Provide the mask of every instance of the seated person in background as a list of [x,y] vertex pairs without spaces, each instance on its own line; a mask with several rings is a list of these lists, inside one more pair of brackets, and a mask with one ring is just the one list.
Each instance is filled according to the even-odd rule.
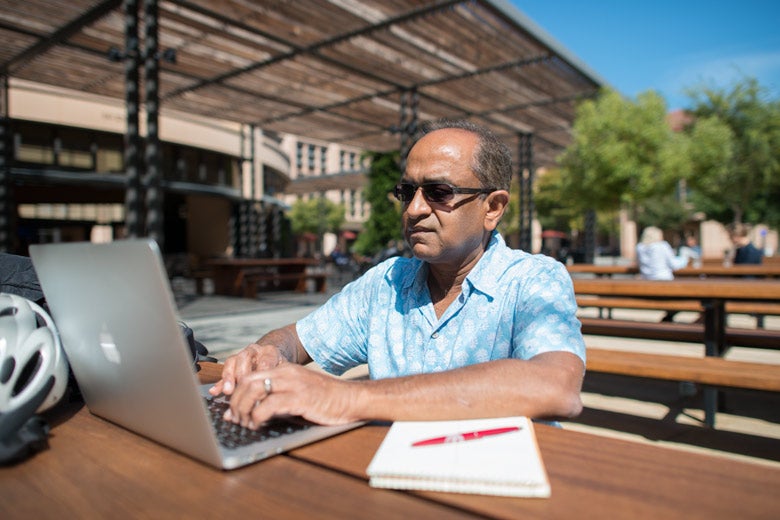
[[685,239],[685,244],[679,248],[679,256],[686,259],[686,267],[690,263],[694,267],[701,267],[701,247],[699,246],[695,236],[691,234],[686,234]]
[[[413,258],[395,256],[374,267],[301,321],[271,332],[226,361],[221,378],[210,391],[232,396],[225,419],[253,428],[274,415],[294,414],[325,425],[362,420],[432,420],[524,415],[535,418],[574,417],[582,410],[580,395],[585,366],[585,350],[571,280],[564,266],[551,258],[508,248],[496,228],[508,203],[512,169],[509,149],[492,133],[469,122],[459,121],[430,125],[409,152],[406,169],[394,193],[402,205],[402,230]],[[370,380],[348,381],[299,366],[312,360],[334,375],[367,362]]]
[[763,260],[763,253],[751,243],[749,236],[749,228],[743,224],[734,224],[730,230],[730,238],[735,247],[733,262],[735,264],[761,264]]
[[673,272],[686,266],[688,261],[688,257],[676,256],[671,246],[663,237],[663,232],[657,227],[651,226],[644,229],[636,249],[637,253],[637,260],[641,277],[650,280],[674,280]]
[[[637,253],[637,260],[641,277],[650,280],[674,280],[673,272],[686,266],[688,262],[688,257],[676,256],[670,244],[664,239],[662,230],[653,226],[644,229],[636,249]],[[673,321],[676,311],[668,311],[661,321]]]

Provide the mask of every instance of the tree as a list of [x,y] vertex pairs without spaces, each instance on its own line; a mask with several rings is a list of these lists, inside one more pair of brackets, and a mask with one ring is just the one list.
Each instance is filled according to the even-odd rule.
[[335,203],[323,197],[318,197],[307,200],[298,200],[292,206],[290,213],[290,217],[293,233],[297,234],[310,233],[319,235],[325,232],[338,232],[345,220],[345,208],[340,204]]
[[562,196],[563,190],[563,182],[561,170],[557,168],[552,168],[537,176],[537,180],[534,186],[534,201],[538,219],[543,229],[554,229],[559,230],[580,229],[579,223],[582,218],[582,212],[569,203],[567,199]]
[[686,131],[690,137],[692,173],[689,183],[693,191],[692,198],[699,209],[724,222],[731,220],[738,222],[746,221],[754,223],[762,221],[775,225],[780,224],[780,210],[777,203],[780,197],[780,101],[768,99],[768,91],[752,78],[746,78],[733,85],[729,90],[708,88],[689,89],[688,93],[693,101],[693,122]]
[[644,200],[672,192],[687,170],[687,139],[673,133],[666,121],[666,104],[658,94],[651,91],[639,95],[636,102],[625,98],[611,90],[605,90],[597,99],[584,101],[578,108],[574,126],[574,142],[565,150],[560,159],[562,195],[567,204],[578,210],[616,211],[626,204],[634,206]]
[[393,189],[400,179],[401,173],[398,164],[398,152],[381,153],[376,151],[368,154],[371,159],[371,165],[368,175],[368,184],[365,190],[365,199],[370,203],[371,213],[354,246],[357,253],[365,255],[374,255],[385,247],[390,240],[401,240],[401,215],[400,204],[392,195]]

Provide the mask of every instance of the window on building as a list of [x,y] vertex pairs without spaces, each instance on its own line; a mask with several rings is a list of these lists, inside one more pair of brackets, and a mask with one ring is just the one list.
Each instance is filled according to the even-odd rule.
[[296,147],[296,170],[300,176],[302,172],[303,168],[303,150],[304,144],[301,142],[297,142]]
[[323,146],[324,147],[320,147],[320,175],[324,175],[327,174],[327,147]]
[[356,165],[357,159],[357,154],[353,152],[352,151],[349,155],[349,170],[352,171],[356,171],[357,169]]
[[85,130],[72,128],[61,127],[56,129],[55,146],[55,161],[58,166],[69,169],[91,170],[95,170],[94,157],[95,145],[91,132]]
[[315,151],[316,147],[311,144],[307,146],[308,150],[308,169],[309,173],[313,173],[315,170]]
[[21,122],[17,122],[14,137],[14,155],[17,161],[25,163],[31,163],[45,165],[53,165],[55,161],[54,144],[54,128],[49,125],[42,125],[33,123]]
[[95,171],[105,173],[118,173],[124,171],[124,151],[123,136],[114,134],[98,134],[95,138],[96,149],[95,156]]

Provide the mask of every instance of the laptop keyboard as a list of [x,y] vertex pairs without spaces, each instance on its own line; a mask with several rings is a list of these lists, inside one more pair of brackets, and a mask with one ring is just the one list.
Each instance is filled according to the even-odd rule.
[[217,437],[220,443],[227,448],[236,448],[257,442],[279,437],[309,428],[312,424],[302,419],[294,417],[276,418],[269,420],[256,430],[249,429],[223,419],[223,415],[230,405],[226,400],[204,397],[206,402]]

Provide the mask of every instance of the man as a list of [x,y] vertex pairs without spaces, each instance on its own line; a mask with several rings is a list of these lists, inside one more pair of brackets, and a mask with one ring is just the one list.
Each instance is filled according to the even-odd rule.
[[735,264],[761,264],[763,259],[763,253],[751,243],[749,236],[749,230],[747,226],[738,223],[732,226],[730,232],[730,237],[735,248],[733,262]]
[[[403,205],[402,225],[404,236],[414,258],[394,257],[376,266],[301,321],[271,332],[226,361],[221,379],[210,393],[232,395],[226,419],[252,428],[276,414],[294,414],[325,425],[362,420],[430,420],[522,415],[538,418],[573,417],[581,411],[580,391],[584,372],[585,350],[570,278],[562,264],[550,258],[509,249],[495,230],[508,204],[512,162],[507,148],[489,131],[465,121],[433,124],[408,153],[406,170],[395,193]],[[367,362],[371,380],[346,381],[299,366],[313,359],[328,371],[337,374]]]

